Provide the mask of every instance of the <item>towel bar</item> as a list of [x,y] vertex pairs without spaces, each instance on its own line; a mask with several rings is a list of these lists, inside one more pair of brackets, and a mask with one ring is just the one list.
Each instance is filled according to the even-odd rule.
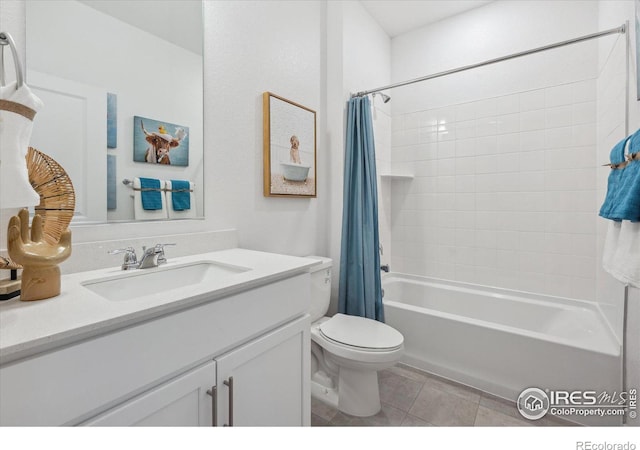
[[[186,192],[188,191],[185,189],[175,190],[171,190],[163,188],[158,189],[148,188],[134,188],[133,185],[133,181],[129,179],[123,179],[122,183],[130,187],[135,191],[154,191],[175,192]],[[195,192],[191,188],[188,192]],[[195,186],[195,183],[192,184]]]

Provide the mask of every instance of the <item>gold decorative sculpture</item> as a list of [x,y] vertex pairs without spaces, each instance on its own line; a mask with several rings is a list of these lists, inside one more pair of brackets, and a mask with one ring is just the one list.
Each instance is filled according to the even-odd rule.
[[36,214],[29,228],[29,214],[27,209],[22,209],[17,216],[11,217],[8,228],[8,251],[11,258],[23,266],[20,299],[24,301],[41,300],[59,295],[61,290],[60,273],[59,264],[68,258],[71,253],[71,232],[67,229],[61,236],[57,243],[51,244],[46,241],[43,232],[43,221],[42,216]]
[[22,275],[20,299],[26,301],[46,299],[60,294],[60,270],[58,266],[71,255],[71,233],[68,226],[72,218],[75,207],[75,193],[69,176],[55,160],[42,152],[30,147],[26,157],[30,184],[40,196],[40,204],[35,207],[35,215],[29,228],[29,212],[25,209],[21,210],[18,215],[11,218],[8,227],[8,251],[11,259],[23,267]]

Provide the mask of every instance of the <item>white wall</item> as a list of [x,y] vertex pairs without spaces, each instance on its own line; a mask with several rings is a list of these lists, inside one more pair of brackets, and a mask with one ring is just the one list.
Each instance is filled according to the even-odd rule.
[[[264,198],[262,192],[262,93],[267,90],[319,111],[324,97],[324,58],[321,51],[324,44],[324,9],[321,1],[290,2],[286,1],[259,2],[205,1],[205,57],[204,80],[205,104],[204,127],[205,157],[205,220],[172,222],[116,224],[73,227],[73,239],[75,243],[113,240],[115,245],[125,237],[144,237],[153,244],[158,236],[193,233],[238,228],[238,246],[297,255],[325,253],[328,196],[324,193],[331,181],[325,167],[328,157],[325,145],[325,126],[321,115],[318,124],[318,185],[319,195],[317,199],[296,199]],[[11,31],[24,57],[25,27],[24,3],[20,1],[0,0],[1,15],[0,28]],[[6,246],[6,224],[13,211],[2,210],[0,220],[0,249]]]
[[[358,1],[327,2],[327,125],[330,153],[330,163],[329,170],[331,178],[328,224],[329,235],[328,248],[328,256],[333,259],[333,275],[331,313],[336,312],[339,281],[338,276],[339,272],[341,239],[344,156],[346,104],[352,93],[390,84],[390,39],[386,34]],[[390,164],[390,103],[384,104],[379,96],[375,101],[375,108],[373,112],[376,155],[379,173],[387,170]],[[385,251],[381,263],[390,262],[390,186],[378,178],[380,238]]]
[[[323,7],[320,1],[299,2],[277,1],[213,1],[206,2],[205,17],[205,90],[207,97],[205,108],[205,141],[207,145],[205,160],[212,162],[206,174],[207,194],[213,205],[206,213],[216,228],[238,227],[240,246],[262,250],[300,255],[319,253],[325,246],[325,210],[328,198],[321,194],[317,199],[295,198],[264,198],[262,190],[263,150],[262,93],[268,91],[317,111],[321,108],[324,91],[322,84]],[[317,116],[317,138],[318,188],[321,193],[330,180],[323,169],[328,158],[322,116]]]

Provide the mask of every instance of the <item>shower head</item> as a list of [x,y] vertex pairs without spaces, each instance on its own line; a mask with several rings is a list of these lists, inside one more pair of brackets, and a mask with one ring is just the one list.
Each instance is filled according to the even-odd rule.
[[380,95],[382,97],[383,101],[383,103],[387,103],[391,100],[390,96],[387,95],[381,92],[376,92],[378,93],[372,93],[374,100],[376,95]]

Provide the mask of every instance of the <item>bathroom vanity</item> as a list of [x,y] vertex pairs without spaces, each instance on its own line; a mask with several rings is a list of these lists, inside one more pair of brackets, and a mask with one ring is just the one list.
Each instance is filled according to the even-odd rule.
[[6,301],[0,304],[0,424],[4,426],[36,425],[193,426],[247,425],[252,426],[297,426],[310,424],[309,366],[310,348],[309,294],[310,286],[308,268],[316,262],[306,259],[239,249],[177,258],[158,268],[126,272],[116,268],[66,275],[62,278],[62,293],[59,297],[37,302]]

